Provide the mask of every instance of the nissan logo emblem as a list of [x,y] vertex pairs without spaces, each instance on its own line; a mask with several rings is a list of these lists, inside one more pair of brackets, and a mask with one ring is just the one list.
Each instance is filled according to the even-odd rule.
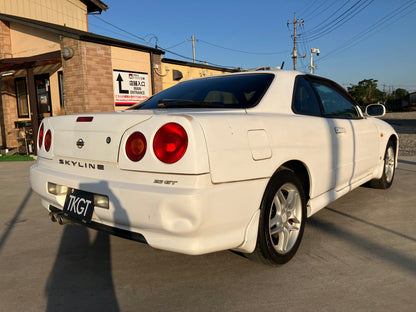
[[76,142],[76,146],[80,149],[84,146],[84,142],[82,138],[78,139],[78,141]]

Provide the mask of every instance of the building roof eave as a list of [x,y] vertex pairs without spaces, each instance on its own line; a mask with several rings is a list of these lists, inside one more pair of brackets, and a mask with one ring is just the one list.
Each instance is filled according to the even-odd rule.
[[11,70],[17,70],[21,69],[47,65],[61,63],[61,50],[50,52],[29,57],[11,58],[0,59],[0,72],[3,72]]
[[97,12],[101,13],[103,10],[105,11],[109,9],[109,8],[106,4],[99,0],[80,0],[87,6],[87,10],[88,14],[92,13]]
[[163,63],[172,64],[190,67],[202,68],[206,69],[217,70],[227,72],[238,72],[242,70],[238,68],[229,68],[216,66],[207,64],[199,63],[193,63],[185,61],[178,60],[166,58],[163,58],[162,61]]

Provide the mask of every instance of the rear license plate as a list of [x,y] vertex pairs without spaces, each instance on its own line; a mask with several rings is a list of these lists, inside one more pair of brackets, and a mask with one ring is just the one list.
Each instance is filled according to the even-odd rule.
[[94,208],[94,194],[80,190],[73,189],[73,191],[67,194],[63,210],[64,215],[80,220],[83,222],[88,223],[91,221]]

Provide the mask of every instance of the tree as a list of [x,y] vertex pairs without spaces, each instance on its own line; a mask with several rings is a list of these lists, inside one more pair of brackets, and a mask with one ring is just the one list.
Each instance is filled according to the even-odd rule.
[[384,93],[377,88],[377,84],[378,80],[372,79],[364,79],[357,84],[359,85],[353,85],[348,88],[349,93],[354,97],[359,104],[365,106],[369,104],[376,103],[382,101],[385,95]]

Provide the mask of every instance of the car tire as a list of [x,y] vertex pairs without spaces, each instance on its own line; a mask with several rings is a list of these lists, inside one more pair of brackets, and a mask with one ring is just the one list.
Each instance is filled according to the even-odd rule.
[[273,176],[268,185],[264,194],[261,207],[256,249],[248,257],[255,260],[259,260],[264,263],[274,265],[280,265],[286,263],[294,256],[300,244],[304,230],[306,214],[306,201],[302,184],[293,171],[285,168],[279,171]]
[[395,171],[396,156],[396,152],[394,144],[390,141],[387,145],[384,157],[384,160],[383,173],[381,178],[372,180],[369,183],[370,187],[381,189],[388,189],[392,184],[394,179]]

